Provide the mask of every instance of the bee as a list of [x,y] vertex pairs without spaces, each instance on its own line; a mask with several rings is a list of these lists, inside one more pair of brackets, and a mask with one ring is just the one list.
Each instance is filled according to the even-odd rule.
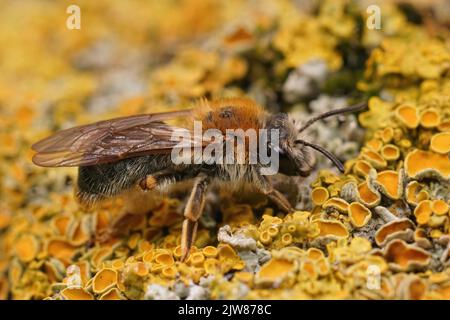
[[[174,138],[176,132],[192,132],[193,128],[189,125],[183,126],[169,125],[167,121],[178,118],[199,121],[205,130],[212,129],[225,133],[230,129],[278,130],[277,142],[268,139],[265,146],[270,154],[279,157],[279,173],[289,176],[308,176],[315,165],[315,158],[311,150],[316,150],[331,160],[340,171],[344,172],[344,166],[335,156],[320,146],[302,139],[302,132],[316,121],[340,114],[359,111],[367,107],[365,103],[326,112],[305,122],[300,126],[286,113],[270,114],[254,101],[247,98],[228,98],[210,101],[204,99],[193,108],[185,110],[123,117],[80,126],[60,131],[34,144],[31,148],[37,152],[33,157],[34,164],[45,167],[78,167],[78,176],[75,194],[78,201],[82,204],[92,204],[106,198],[117,196],[137,187],[145,191],[156,190],[160,187],[182,181],[190,180],[194,183],[184,210],[184,220],[182,226],[181,242],[182,262],[188,257],[190,249],[195,239],[199,220],[205,205],[205,195],[210,184],[216,182],[227,182],[232,184],[249,183],[256,187],[286,213],[293,212],[293,207],[283,195],[273,187],[269,175],[262,174],[263,164],[249,162],[248,150],[244,149],[244,163],[213,163],[209,157],[189,163],[173,163],[173,151],[181,141],[180,137]],[[194,136],[186,141],[199,148],[204,149],[213,142],[200,141]],[[122,228],[128,213],[124,213],[111,227],[113,230]],[[226,141],[218,142],[220,148],[225,148]]]

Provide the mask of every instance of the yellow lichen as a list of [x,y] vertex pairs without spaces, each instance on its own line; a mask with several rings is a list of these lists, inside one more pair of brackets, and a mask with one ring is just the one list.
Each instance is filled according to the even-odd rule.
[[329,193],[327,189],[323,187],[317,187],[312,190],[311,197],[312,200],[315,205],[322,205],[329,197]]
[[93,295],[84,289],[80,287],[69,287],[61,291],[61,295],[64,299],[71,300],[94,300],[94,299]]
[[408,271],[417,268],[422,268],[428,265],[431,259],[429,254],[424,250],[414,246],[406,244],[403,240],[396,239],[392,241],[386,246],[384,254],[387,260],[391,264],[394,269],[404,270]]
[[203,255],[207,258],[215,258],[218,254],[218,249],[212,246],[208,246],[202,249],[202,251]]
[[368,223],[371,218],[372,215],[370,210],[363,205],[357,202],[354,202],[349,205],[349,217],[351,222],[355,227],[360,228],[364,226]]
[[154,259],[155,262],[161,265],[172,266],[175,262],[171,253],[167,252],[163,252],[158,254],[157,254]]
[[191,254],[188,261],[191,265],[198,267],[202,266],[205,260],[205,257],[202,252],[197,252],[192,254]]
[[209,274],[218,274],[220,271],[220,263],[217,259],[209,258],[205,260],[204,265],[205,272]]
[[103,268],[105,269],[100,270],[94,277],[92,281],[92,290],[96,293],[102,293],[109,289],[117,284],[118,279],[117,278],[117,271],[113,269],[107,268]]
[[344,200],[340,198],[332,198],[328,200],[321,206],[325,209],[330,208],[332,208],[337,210],[340,212],[344,213],[348,212],[348,208],[349,204]]
[[39,243],[37,239],[33,235],[29,234],[25,234],[20,237],[15,243],[15,250],[17,255],[22,262],[29,262],[33,260],[36,256],[38,253],[39,247]]
[[432,128],[437,127],[440,123],[440,116],[437,110],[433,109],[430,108],[421,113],[420,118],[420,125],[423,127],[428,128]]
[[405,104],[400,106],[395,110],[395,114],[397,118],[401,121],[401,123],[407,127],[407,128],[412,129],[416,128],[419,124],[419,118],[417,110],[414,106]]
[[383,145],[383,142],[381,140],[377,139],[372,139],[367,142],[366,141],[366,146],[372,150],[376,152],[380,151]]
[[46,246],[46,250],[49,255],[55,257],[68,264],[71,262],[72,258],[74,255],[77,248],[64,239],[54,238],[56,239],[50,239],[47,244]]
[[435,152],[441,154],[446,154],[450,153],[450,132],[442,132],[444,133],[439,133],[432,136],[430,143],[430,149]]
[[381,197],[378,192],[376,192],[370,189],[368,184],[366,183],[368,182],[361,182],[363,183],[359,184],[357,188],[358,192],[359,199],[358,200],[362,202],[365,205],[370,208],[375,206],[378,205],[381,200]]
[[391,127],[387,127],[385,128],[384,128],[381,134],[381,138],[384,143],[390,143],[394,136],[394,129]]
[[384,156],[382,157],[388,161],[394,161],[399,159],[400,155],[400,151],[398,147],[394,145],[390,144],[384,145],[381,151],[381,155]]
[[353,168],[353,170],[355,174],[364,178],[368,175],[371,169],[373,168],[370,163],[364,160],[357,160]]
[[281,241],[284,246],[288,246],[289,245],[293,242],[293,238],[291,234],[290,233],[286,233],[282,235],[281,240]]
[[386,167],[387,163],[385,159],[377,152],[369,150],[365,151],[361,153],[362,158],[372,165],[375,169],[382,169]]
[[381,192],[387,196],[392,199],[399,199],[402,195],[402,190],[403,190],[401,177],[398,172],[390,170],[386,170],[381,172],[377,174],[376,181],[379,186],[380,186]]
[[441,122],[442,123],[438,126],[438,130],[442,132],[449,132],[450,130],[450,120],[445,121]]
[[414,230],[414,224],[408,219],[398,219],[385,224],[378,229],[375,234],[375,241],[377,245],[382,246],[386,244],[390,240],[397,236],[401,233],[407,230]]
[[102,294],[99,299],[102,300],[123,300],[125,299],[121,292],[116,288],[111,288],[111,289]]
[[418,223],[422,225],[426,224],[429,222],[432,212],[432,202],[429,200],[422,200],[417,206],[414,211],[414,214]]
[[348,237],[349,234],[347,229],[342,223],[338,221],[326,220],[321,219],[315,222],[319,223],[318,224],[320,232],[320,236],[327,236],[344,237]]
[[411,152],[406,156],[405,161],[405,167],[407,175],[412,178],[418,178],[430,176],[435,176],[440,177],[444,179],[450,179],[450,159],[446,155],[425,151],[420,150],[416,150]]
[[407,202],[413,205],[417,205],[420,201],[428,199],[428,197],[424,198],[424,193],[423,187],[419,182],[415,181],[411,181],[407,186],[405,190]]
[[174,279],[178,273],[176,268],[173,266],[166,266],[161,270],[161,274],[165,277],[170,279]]
[[449,210],[449,206],[444,200],[440,199],[436,200],[434,200],[431,205],[432,212],[438,215],[445,215]]
[[256,276],[256,281],[259,283],[281,283],[285,277],[295,270],[295,266],[293,262],[283,259],[271,259],[270,261],[263,265],[259,271]]

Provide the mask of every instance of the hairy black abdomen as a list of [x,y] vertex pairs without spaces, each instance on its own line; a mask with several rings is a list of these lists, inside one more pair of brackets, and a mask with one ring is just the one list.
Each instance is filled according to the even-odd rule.
[[78,173],[77,192],[77,196],[81,202],[90,203],[102,198],[114,196],[136,185],[141,179],[150,174],[166,168],[171,165],[170,154],[168,155],[160,155],[140,157],[126,159],[113,163],[90,166],[79,167]]

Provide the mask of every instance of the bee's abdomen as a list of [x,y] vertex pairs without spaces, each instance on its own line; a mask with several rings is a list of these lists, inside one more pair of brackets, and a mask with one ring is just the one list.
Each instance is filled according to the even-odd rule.
[[104,198],[115,196],[126,190],[131,188],[137,184],[140,180],[148,175],[163,169],[170,165],[170,156],[162,155],[155,156],[139,157],[127,159],[112,163],[89,166],[79,167],[76,196],[79,201],[84,204],[91,204]]

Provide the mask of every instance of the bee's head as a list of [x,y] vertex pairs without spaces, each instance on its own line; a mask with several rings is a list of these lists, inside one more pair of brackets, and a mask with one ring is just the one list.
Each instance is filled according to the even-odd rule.
[[315,158],[311,150],[304,145],[296,143],[297,137],[297,131],[295,127],[295,124],[291,118],[285,113],[279,113],[269,117],[266,127],[269,130],[278,130],[279,138],[278,146],[271,140],[270,147],[271,152],[277,152],[279,156],[279,172],[286,175],[293,176],[303,176],[305,177],[309,175],[315,164]]
[[315,163],[315,158],[311,149],[318,151],[330,159],[337,168],[342,172],[344,171],[344,166],[335,156],[321,146],[305,141],[300,138],[301,133],[312,124],[318,120],[326,118],[330,116],[349,112],[358,111],[366,108],[367,103],[362,103],[357,105],[345,108],[333,110],[322,114],[309,120],[299,128],[295,124],[294,120],[284,113],[280,113],[269,116],[266,126],[267,130],[276,129],[279,133],[279,144],[277,145],[270,141],[270,146],[271,152],[278,152],[279,156],[279,172],[291,176],[308,176],[314,167]]

